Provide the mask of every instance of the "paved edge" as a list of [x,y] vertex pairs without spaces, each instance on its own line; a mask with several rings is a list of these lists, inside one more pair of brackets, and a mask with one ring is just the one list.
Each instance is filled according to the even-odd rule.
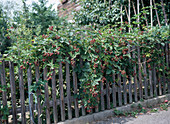
[[[60,124],[84,124],[96,121],[101,121],[105,119],[105,118],[112,117],[114,116],[114,112],[113,114],[114,109],[116,109],[123,112],[130,111],[135,107],[139,106],[137,105],[140,104],[145,107],[152,106],[156,104],[158,104],[164,102],[166,100],[168,100],[169,102],[170,98],[170,94],[166,94],[166,95],[159,96],[151,99],[145,100],[141,102],[141,101],[134,103],[119,107],[114,108],[110,110],[107,110],[96,113],[90,114],[91,115],[82,116],[78,118],[76,118],[62,122],[57,123]],[[133,108],[131,107],[133,104]]]

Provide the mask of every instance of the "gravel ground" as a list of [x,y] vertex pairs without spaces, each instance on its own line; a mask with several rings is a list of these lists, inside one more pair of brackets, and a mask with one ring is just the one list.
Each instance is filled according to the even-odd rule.
[[115,117],[109,118],[105,120],[97,122],[90,123],[93,124],[170,124],[170,108],[169,106],[168,111],[159,111],[155,113],[148,113],[143,115],[139,115],[137,118],[131,117]]

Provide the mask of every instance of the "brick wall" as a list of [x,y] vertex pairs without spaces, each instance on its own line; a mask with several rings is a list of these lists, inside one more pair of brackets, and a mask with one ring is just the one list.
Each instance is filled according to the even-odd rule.
[[59,4],[57,8],[58,9],[58,13],[59,17],[63,17],[68,16],[68,20],[72,20],[73,18],[72,13],[71,15],[72,11],[77,11],[81,9],[80,5],[78,3],[74,3],[70,1],[72,0],[68,0],[67,2],[63,4]]

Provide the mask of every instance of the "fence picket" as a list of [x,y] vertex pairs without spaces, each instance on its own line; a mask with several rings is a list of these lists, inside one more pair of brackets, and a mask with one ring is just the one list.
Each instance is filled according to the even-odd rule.
[[[38,116],[38,124],[42,124],[42,120],[41,115],[42,111],[41,106],[41,102],[40,98],[41,94],[41,90],[40,92],[41,89],[37,89],[36,93],[37,95],[37,102]],[[36,83],[39,83],[40,76],[39,71],[39,66],[37,65],[35,65],[35,71],[36,79]]]
[[127,77],[123,76],[123,91],[124,101],[124,105],[128,104],[127,103],[127,89],[126,78]]
[[[1,68],[0,66],[1,72],[0,70],[1,84],[3,89],[8,89],[7,88],[6,81],[5,76],[6,78],[5,73],[5,62],[3,59],[2,64],[1,66],[0,64]],[[3,108],[8,107],[7,104],[7,95],[6,90],[3,90],[2,93],[2,94]],[[5,119],[4,124],[8,124],[8,120],[6,120]]]
[[137,47],[138,57],[138,68],[139,82],[139,95],[140,99],[143,99],[143,89],[142,80],[141,67],[141,62],[140,49],[141,48]]
[[45,71],[43,73],[45,84],[45,98],[46,112],[46,124],[51,124],[50,115],[50,111],[49,98],[48,84],[47,77],[47,67],[45,67],[43,71]]
[[169,63],[168,54],[169,54],[168,51],[169,53],[168,46],[170,44],[166,43],[165,47],[166,59],[166,64],[168,69],[169,65]]
[[63,79],[62,66],[62,62],[59,62],[59,81],[60,95],[60,102],[61,116],[61,120],[64,121],[65,119],[65,109],[64,96],[63,83]]
[[121,80],[121,74],[118,74],[118,96],[119,106],[122,106],[122,93]]
[[129,103],[132,103],[132,79],[131,81],[132,77],[130,75],[129,78]]
[[116,84],[115,78],[115,74],[116,73],[112,74],[113,81],[112,86],[112,97],[113,103],[113,107],[116,107],[117,106],[116,103],[117,105],[116,100],[116,89],[115,82]]
[[[134,90],[135,102],[137,102],[138,101],[137,88],[138,87],[137,82],[137,74],[136,67],[136,63],[132,64],[134,65],[134,75],[133,73],[134,77]],[[135,56],[135,52],[133,52],[133,56],[132,54],[134,60],[136,57]],[[135,46],[133,46],[132,49],[134,50],[135,48]]]
[[[77,76],[75,70],[74,72],[75,65],[72,66],[73,72],[72,71],[73,75],[73,81],[74,91],[74,95],[77,95]],[[74,100],[75,114],[76,117],[79,117],[79,111],[78,104],[78,100],[76,97]]]
[[146,62],[146,58],[145,56],[143,60],[144,62],[143,67],[144,67],[143,71],[144,75],[144,83],[145,89],[144,87],[145,95],[145,99],[149,98],[148,97],[148,86],[147,75]]
[[149,78],[150,90],[150,96],[152,99],[153,95],[153,85],[152,80],[153,82],[152,77],[152,69],[149,69]]
[[[87,114],[86,113],[85,108],[83,103],[82,108],[82,114],[83,116]],[[80,67],[82,70],[83,66],[83,60],[80,56]],[[97,113],[98,111],[98,105],[95,110]]]
[[69,64],[70,63],[66,62],[66,76],[67,90],[67,98],[68,112],[68,118],[71,119],[72,117],[72,113],[71,104],[70,97],[71,99],[71,94],[70,90],[71,92],[70,83],[70,73]]
[[106,80],[106,95],[107,105],[107,109],[110,109],[110,90],[109,81]]
[[[166,79],[164,71],[165,71],[164,68],[162,72],[163,78],[162,76],[163,80],[163,94],[166,94]],[[162,46],[161,48],[163,52],[163,56],[162,57],[163,63],[162,63],[164,67],[165,65],[165,60],[164,62],[165,58],[164,47]]]
[[156,72],[156,66],[154,62],[153,69],[153,76],[154,88],[154,96],[155,96],[159,95],[157,93],[157,85],[156,87],[157,83],[157,79]]
[[28,88],[29,102],[30,114],[30,118],[31,124],[34,124],[34,111],[32,110],[34,110],[33,106],[34,108],[33,99],[33,95],[30,90],[30,87],[32,83],[32,75],[31,70],[31,66],[30,64],[27,70],[27,76],[28,84]]
[[[58,113],[57,110],[58,112],[57,105],[56,92],[56,76],[55,78],[56,74],[56,70],[55,72],[56,68],[54,68],[52,75],[52,91],[53,105],[53,114],[54,120],[54,124],[57,124],[58,120]],[[54,61],[55,61],[55,60],[54,59]]]
[[11,92],[11,98],[12,102],[11,100],[12,104],[12,108],[13,122],[15,124],[17,124],[17,119],[16,104],[16,94],[15,81],[14,70],[14,66],[13,62],[9,62],[10,77]]
[[104,95],[103,82],[101,80],[100,84],[101,90],[101,110],[105,110],[105,104],[104,101],[105,103],[104,99]]
[[21,107],[21,114],[22,124],[26,124],[26,120],[25,109],[25,100],[24,87],[23,74],[23,70],[19,67],[18,71],[19,69],[19,85],[20,93]]
[[[169,60],[170,62],[169,53],[169,47],[168,49],[169,45],[170,44],[166,43],[165,47],[166,59],[166,64],[168,69],[169,67]],[[170,93],[170,79],[166,78],[166,80],[168,84],[167,83],[168,87],[168,93]]]

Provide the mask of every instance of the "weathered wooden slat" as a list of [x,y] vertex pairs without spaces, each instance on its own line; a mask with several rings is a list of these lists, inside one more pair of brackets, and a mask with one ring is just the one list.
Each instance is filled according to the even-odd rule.
[[[165,71],[164,68],[162,73],[163,77],[162,76],[163,80],[162,78],[163,84],[163,94],[166,94],[166,88],[167,90],[166,85],[166,79],[164,71]],[[163,45],[161,48],[162,50],[163,55],[162,58],[163,62],[162,63],[164,67],[165,65],[165,53]]]
[[153,86],[152,73],[152,69],[149,69],[149,78],[150,90],[150,96],[152,99],[153,95]]
[[146,62],[146,57],[144,57],[143,60],[144,61],[143,66],[144,70],[143,68],[144,78],[144,83],[145,89],[144,87],[145,95],[145,99],[149,98],[148,97],[148,84],[147,75]]
[[166,83],[166,79],[164,71],[163,73],[163,94],[166,94],[166,88],[167,90]]
[[123,80],[123,91],[124,101],[124,105],[128,104],[127,103],[127,88],[126,81],[126,77],[124,75]]
[[[132,77],[130,75],[128,81],[129,81],[128,84],[129,84],[128,87],[129,91],[128,89],[129,95],[129,103],[132,103],[132,79],[131,81]],[[130,52],[131,48],[133,50],[130,46],[130,44],[128,44],[128,55],[129,53],[131,57],[132,56]],[[132,62],[129,58],[129,62],[132,63]]]
[[107,109],[110,109],[110,92],[109,87],[110,89],[109,83],[106,79],[106,95],[107,105]]
[[121,90],[122,92],[121,79],[121,74],[118,74],[118,98],[119,106],[122,106],[122,93]]
[[158,72],[158,79],[159,91],[159,95],[162,95],[162,90],[161,77],[160,72]]
[[[85,108],[83,103],[82,108],[82,114],[83,116],[87,114],[86,113]],[[83,66],[83,60],[80,56],[80,67],[82,70]],[[97,110],[98,106],[97,105],[95,110],[96,110],[97,113],[98,109]],[[81,83],[81,82],[80,81],[80,83]]]
[[[168,69],[169,67],[169,58],[170,60],[169,55],[169,47],[168,49],[169,45],[170,44],[166,43],[165,47],[166,59],[166,64]],[[168,87],[168,93],[170,93],[170,79],[166,78],[167,83]]]
[[10,77],[11,92],[11,95],[12,99],[11,97],[12,102],[11,100],[12,104],[12,108],[13,122],[15,124],[17,124],[17,116],[16,112],[17,114],[16,109],[16,94],[15,81],[14,70],[14,66],[13,62],[9,62]]
[[101,80],[100,84],[101,90],[101,110],[105,110],[105,105],[104,96],[104,92],[103,89],[104,91],[103,86],[103,82]]
[[[37,95],[37,102],[38,116],[38,124],[42,124],[42,120],[41,116],[42,110],[41,105],[40,94],[41,96],[41,91],[40,90],[42,89],[37,89],[36,93]],[[35,71],[36,79],[36,83],[39,83],[40,75],[39,70],[39,66],[35,65]]]
[[49,98],[48,84],[47,77],[47,67],[45,67],[43,71],[43,75],[45,83],[45,97],[46,111],[46,124],[51,124],[50,115],[50,111]]
[[143,88],[142,81],[142,77],[141,70],[142,72],[141,67],[141,62],[140,49],[141,48],[137,47],[138,55],[138,67],[139,81],[139,95],[140,99],[143,99],[143,91],[142,86]]
[[[75,65],[72,66],[73,72],[72,71],[73,77],[73,81],[74,91],[74,95],[77,95],[77,75],[75,71],[74,72]],[[78,100],[76,97],[74,100],[75,114],[76,117],[79,117],[79,111],[78,104]]]
[[[2,64],[1,66],[0,64],[0,72],[1,84],[3,89],[2,94],[3,108],[8,107],[7,104],[7,95],[6,90],[7,88],[5,76],[5,62],[3,59]],[[8,124],[8,120],[6,120],[2,123],[7,124]]]
[[[58,115],[57,104],[56,91],[56,68],[54,68],[52,75],[52,91],[53,105],[53,114],[54,120],[54,124],[57,124],[58,120]],[[53,59],[54,61],[55,64],[55,59]]]
[[116,103],[117,105],[116,100],[116,89],[115,82],[116,84],[115,78],[115,74],[116,73],[112,74],[113,81],[112,86],[112,97],[113,103],[113,107],[116,107],[117,106]]
[[[155,71],[159,73],[157,73],[158,77],[158,83],[159,91],[159,95],[162,95],[162,90],[161,77],[161,72],[158,71],[160,70]],[[158,48],[160,51],[161,47],[160,44],[158,44]],[[158,57],[161,59],[161,58],[160,54]],[[157,66],[160,68],[160,65]],[[154,3],[155,5],[155,0]]]
[[156,66],[154,62],[153,67],[153,78],[154,84],[153,82],[154,86],[154,96],[155,96],[159,95],[157,93],[157,86],[156,88],[157,82],[156,70]]
[[71,94],[70,90],[71,92],[70,83],[70,73],[69,64],[70,63],[66,62],[66,76],[67,90],[67,99],[68,113],[68,118],[71,119],[72,117],[72,113],[71,104],[70,97],[71,99]]
[[31,124],[34,124],[34,113],[33,112],[34,108],[33,99],[33,95],[30,90],[30,87],[32,83],[32,75],[31,70],[31,66],[30,64],[27,70],[27,74],[28,88],[29,101],[30,113],[30,120]]
[[25,100],[24,87],[23,74],[23,70],[19,67],[18,71],[19,69],[19,85],[20,93],[21,107],[21,116],[22,124],[26,124],[26,120],[25,109]]
[[[138,86],[137,85],[137,74],[136,76],[137,73],[136,68],[136,64],[135,63],[133,64],[134,68],[134,90],[135,102],[139,101],[138,100],[137,89]],[[133,56],[132,54],[134,60],[136,57],[135,56],[135,52],[133,52]],[[135,48],[135,46],[133,46],[132,49],[134,50]]]
[[132,79],[131,81],[132,77],[130,75],[129,78],[129,103],[132,103]]
[[59,81],[60,95],[60,102],[61,116],[61,120],[64,121],[65,119],[65,109],[64,96],[63,83],[63,79],[62,66],[62,62],[59,62]]

